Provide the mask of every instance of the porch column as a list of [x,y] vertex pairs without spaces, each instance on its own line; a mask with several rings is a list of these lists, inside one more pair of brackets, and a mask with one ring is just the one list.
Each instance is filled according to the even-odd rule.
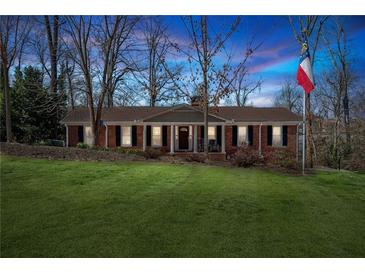
[[198,151],[198,137],[197,139],[198,135],[197,133],[198,129],[198,126],[196,125],[194,125],[193,133],[194,135],[194,139],[193,143],[194,149],[194,153],[197,153]]
[[222,134],[221,139],[221,145],[222,147],[221,152],[224,153],[225,153],[225,125],[222,125],[221,136]]
[[105,148],[108,148],[108,127],[105,123],[106,130],[105,131]]
[[170,154],[174,154],[174,150],[175,144],[174,146],[175,140],[175,138],[174,125],[171,125],[170,128]]
[[147,129],[147,127],[145,124],[143,127],[143,151],[147,150],[146,149],[146,143],[147,131],[146,133]]
[[69,140],[68,131],[68,127],[66,124],[66,142],[65,146],[68,147],[69,145]]
[[261,135],[262,136],[261,130],[262,128],[262,124],[260,124],[259,129],[259,154],[261,157],[262,153],[262,140],[260,139],[262,139]]

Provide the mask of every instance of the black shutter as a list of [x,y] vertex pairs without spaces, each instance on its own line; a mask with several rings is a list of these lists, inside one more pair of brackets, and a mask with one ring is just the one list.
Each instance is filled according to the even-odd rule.
[[132,146],[137,146],[137,126],[132,126]]
[[283,133],[282,140],[282,144],[283,146],[287,146],[288,138],[288,126],[283,126],[282,129],[282,135]]
[[78,126],[78,141],[79,143],[83,143],[84,141],[84,130],[83,126]]
[[151,126],[147,126],[146,129],[147,131],[146,132],[147,142],[147,146],[151,146]]
[[201,139],[204,139],[204,132],[205,134],[204,130],[204,126],[200,126],[201,133],[200,136]]
[[267,126],[267,145],[272,146],[272,126]]
[[221,146],[222,142],[222,126],[218,125],[216,128],[217,138],[217,145]]
[[167,146],[167,130],[168,130],[167,126],[162,126],[162,146]]
[[251,147],[253,144],[253,126],[248,126],[248,142]]
[[237,133],[238,135],[237,130],[237,126],[233,125],[235,126],[232,126],[232,146],[237,146]]
[[117,126],[116,125],[115,130],[116,145],[117,147],[121,146],[121,126]]

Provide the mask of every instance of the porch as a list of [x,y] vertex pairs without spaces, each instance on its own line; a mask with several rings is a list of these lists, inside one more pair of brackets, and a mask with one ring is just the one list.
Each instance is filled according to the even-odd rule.
[[[160,125],[146,125],[145,123],[143,130],[143,150],[145,151],[148,147],[157,148],[162,146],[166,148],[170,154],[197,153],[204,152],[204,125],[194,124],[182,124]],[[208,153],[214,153],[225,154],[225,126],[221,124],[210,124],[208,127]]]

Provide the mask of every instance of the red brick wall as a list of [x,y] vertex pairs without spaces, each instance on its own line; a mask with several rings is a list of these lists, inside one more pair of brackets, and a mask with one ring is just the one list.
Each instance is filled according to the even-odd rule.
[[[297,132],[297,126],[293,125],[288,127],[288,143],[287,147],[280,147],[276,148],[271,146],[267,146],[267,125],[262,126],[262,152],[268,151],[268,152],[272,151],[276,149],[287,149],[296,154],[297,138],[296,136]],[[227,154],[232,154],[237,150],[237,146],[232,146],[232,126],[225,126],[225,146]],[[78,142],[78,126],[68,126],[68,138],[69,146],[76,146]],[[115,135],[115,126],[108,125],[108,147],[112,148],[116,148]],[[137,146],[132,148],[143,149],[143,126],[138,124],[137,129]],[[259,146],[259,125],[253,127],[254,136],[253,139],[253,147],[258,150]],[[106,127],[102,126],[99,131],[99,146],[105,146],[105,128]],[[170,151],[170,132],[171,134],[170,125],[167,128],[167,146],[163,146],[161,149],[165,151]],[[197,126],[197,131],[198,139],[202,138],[201,137],[201,126]]]
[[297,126],[293,125],[288,126],[288,142],[287,147],[276,147],[268,146],[267,143],[267,126],[265,125],[266,126],[262,126],[262,150],[263,152],[267,151],[271,151],[277,149],[287,149],[295,154],[296,154],[297,138],[296,136]]
[[297,135],[296,137],[297,131],[297,126],[288,126],[288,149],[294,153],[296,153],[297,143]]
[[137,127],[137,146],[136,146],[132,148],[143,149],[143,126],[139,125]]
[[105,147],[105,133],[106,129],[105,126],[101,126],[99,129],[98,144],[96,144],[100,147]]
[[76,146],[78,142],[78,126],[68,126],[68,145],[71,146]]
[[[288,143],[287,147],[276,148],[267,145],[267,127],[268,126],[264,125],[261,128],[262,137],[261,140],[262,150],[263,154],[266,150],[270,151],[274,149],[287,149],[293,152],[294,153],[296,153],[296,147],[297,143],[296,134],[297,128],[295,125],[291,126],[288,126]],[[233,146],[232,143],[232,126],[226,126],[225,128],[226,146],[226,153],[229,154],[236,152],[237,148],[237,146]],[[259,147],[259,125],[255,125],[254,127],[253,125],[253,148],[257,149],[258,151]]]
[[[78,125],[71,125],[73,126],[68,126],[68,145],[72,147],[76,146],[79,142],[78,137]],[[105,126],[103,126],[99,128],[99,135],[98,146],[105,146]],[[85,134],[84,136],[84,141],[85,139]]]
[[111,148],[115,148],[116,146],[116,138],[115,136],[116,132],[115,128],[117,127],[109,125],[108,128],[108,147]]
[[[116,146],[116,126],[112,125],[114,126],[109,125],[108,128],[108,147],[111,148],[115,148]],[[137,125],[137,146],[131,147],[127,147],[129,148],[138,149],[142,149],[143,147],[143,126],[139,125]]]

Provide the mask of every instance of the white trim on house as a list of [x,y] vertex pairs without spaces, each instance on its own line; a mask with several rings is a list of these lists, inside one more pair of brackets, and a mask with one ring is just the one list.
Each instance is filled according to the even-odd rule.
[[[121,125],[121,132],[120,136],[121,140],[120,141],[121,147],[132,147],[132,126],[130,125]],[[123,144],[123,136],[124,132],[123,128],[129,128],[129,144]]]
[[[204,122],[152,122],[130,121],[103,121],[104,125],[108,125],[112,126],[117,125],[152,125],[150,126],[157,125],[204,125]],[[256,122],[258,121],[250,122],[230,122],[226,121],[228,122],[209,122],[209,125],[223,125],[230,126],[235,125],[240,126],[240,125],[244,126],[253,125],[251,126],[268,125],[273,125],[271,126],[280,125],[299,125],[303,122],[301,121],[274,121]],[[87,122],[66,122],[68,123],[63,123],[66,127],[66,125],[70,126],[75,125],[88,125],[91,123]]]
[[242,128],[246,128],[246,131],[244,143],[247,144],[248,144],[248,125],[238,125],[237,128],[237,146],[240,147],[242,146],[242,143],[240,142],[239,133],[239,129]]
[[[159,126],[151,126],[151,147],[162,147],[163,143],[162,145],[162,138],[163,132],[162,125],[157,125]],[[153,136],[154,136],[153,132],[153,128],[160,128],[160,138],[159,138],[160,140],[159,141],[160,143],[156,145],[157,144],[153,144]]]
[[[92,132],[92,128],[90,124],[88,125],[83,125],[84,137],[84,142],[82,142],[88,145],[92,145],[93,141],[92,138],[94,137],[92,136],[94,133]],[[91,136],[87,134],[87,130],[85,129],[90,128],[91,133]],[[96,145],[95,143],[94,145]]]

